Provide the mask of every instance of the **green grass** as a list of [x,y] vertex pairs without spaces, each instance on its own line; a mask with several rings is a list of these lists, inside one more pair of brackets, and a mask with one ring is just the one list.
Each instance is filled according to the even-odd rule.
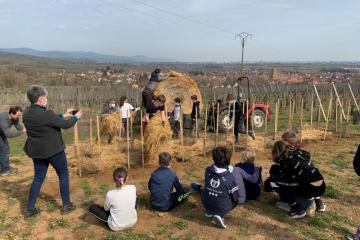
[[326,187],[326,191],[324,195],[324,197],[326,197],[334,199],[338,199],[340,194],[340,192],[331,185],[327,185]]
[[344,155],[342,154],[337,155],[334,159],[332,159],[331,163],[336,166],[339,170],[347,168],[349,164],[348,163],[346,160]]
[[86,197],[90,197],[94,195],[95,193],[95,192],[91,187],[88,181],[87,180],[83,180],[80,184],[80,186],[82,189]]
[[50,222],[49,225],[49,229],[52,230],[58,228],[66,228],[70,227],[70,224],[68,220],[61,218]]
[[52,202],[47,202],[46,205],[46,211],[49,212],[53,212],[57,210],[57,209],[56,205]]
[[186,229],[188,226],[188,225],[187,221],[186,221],[182,219],[179,220],[175,222],[174,221],[174,226],[179,229],[182,230]]
[[104,184],[100,184],[98,188],[100,190],[98,191],[100,195],[104,196],[109,190],[109,186],[110,185],[106,184],[102,183]]
[[130,230],[126,230],[126,231],[116,233],[112,233],[108,234],[105,238],[105,240],[150,240],[154,239],[145,234],[139,233],[134,232]]

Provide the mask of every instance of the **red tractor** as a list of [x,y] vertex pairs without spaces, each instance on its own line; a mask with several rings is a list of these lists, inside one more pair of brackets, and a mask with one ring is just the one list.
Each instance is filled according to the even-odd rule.
[[[265,125],[265,120],[270,121],[270,115],[271,117],[270,109],[269,105],[257,103],[255,103],[255,106],[250,105],[247,112],[249,115],[250,123],[252,123],[254,130],[263,128]],[[233,126],[233,122],[230,119],[229,115],[229,111],[227,107],[224,107],[220,109],[219,118],[219,131],[221,132],[225,132],[228,130],[232,130]],[[246,105],[246,101],[242,101],[244,105],[245,103]],[[246,126],[246,121],[244,122],[245,126]]]
[[[245,76],[238,79],[237,85],[238,97],[237,101],[246,107],[246,100],[247,100],[249,105],[247,111],[245,111],[245,118],[247,113],[250,120],[249,128],[251,129],[251,125],[254,130],[264,128],[266,120],[270,122],[270,109],[269,105],[265,104],[256,103],[252,106],[253,103],[250,98],[251,95],[249,78]],[[224,132],[233,128],[233,123],[230,119],[229,114],[229,109],[225,107],[221,107],[219,114],[219,131]],[[243,80],[247,80],[247,94],[248,98],[246,99],[240,99],[243,94],[243,90],[240,86]],[[246,124],[246,118],[244,122],[244,129]]]

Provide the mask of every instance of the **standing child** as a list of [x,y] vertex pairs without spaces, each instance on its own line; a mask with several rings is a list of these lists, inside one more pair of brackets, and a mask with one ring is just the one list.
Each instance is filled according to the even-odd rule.
[[212,150],[212,155],[214,163],[213,165],[207,167],[205,171],[205,187],[202,193],[202,202],[205,208],[206,214],[207,217],[211,217],[218,227],[223,228],[228,227],[225,225],[224,216],[237,206],[239,198],[239,193],[237,184],[234,176],[231,171],[232,167],[230,163],[232,153],[225,147],[218,147]]
[[135,110],[135,108],[130,104],[129,104],[126,96],[122,96],[120,99],[119,108],[120,106],[122,122],[123,131],[121,131],[125,134],[127,134],[127,123],[131,121],[132,114]]
[[262,166],[255,166],[254,162],[256,157],[254,150],[246,149],[240,153],[241,162],[235,165],[234,175],[237,183],[239,187],[239,193],[240,197],[239,199],[239,203],[243,203],[246,200],[254,200],[258,198],[261,192],[262,180]]
[[172,122],[173,136],[174,138],[178,138],[179,137],[180,129],[180,123],[181,107],[181,99],[179,98],[175,98],[174,101],[174,107],[172,115]]
[[198,101],[198,99],[196,95],[192,95],[194,96],[191,96],[192,104],[193,102],[192,106],[191,119],[192,117],[191,128],[191,133],[192,133],[194,129],[194,125],[196,124],[196,119],[198,120],[200,116],[200,101]]
[[133,185],[127,185],[126,183],[128,174],[126,168],[122,167],[118,167],[113,173],[113,179],[115,183],[116,188],[108,192],[106,196],[104,207],[94,204],[90,206],[89,210],[91,214],[92,214],[101,221],[107,223],[110,229],[114,231],[118,231],[126,229],[132,227],[136,224],[137,220],[136,201],[136,187]]
[[[150,199],[151,205],[155,210],[163,212],[169,211],[173,209],[183,202],[187,199],[190,193],[185,190],[181,184],[176,174],[170,170],[171,166],[171,155],[167,152],[163,152],[159,154],[159,163],[160,167],[152,173],[151,177],[148,183],[148,187],[150,191]],[[172,192],[175,187],[176,192]]]

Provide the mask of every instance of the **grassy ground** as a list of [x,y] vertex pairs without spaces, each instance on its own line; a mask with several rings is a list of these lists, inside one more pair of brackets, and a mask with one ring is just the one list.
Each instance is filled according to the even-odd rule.
[[[22,149],[25,141],[25,137],[20,137],[10,140],[11,148],[11,164],[19,169],[19,175],[12,177],[0,178],[0,239],[106,239],[110,240],[121,239],[236,239],[315,239],[319,240],[332,239],[343,239],[343,235],[354,231],[360,221],[360,178],[356,176],[352,168],[352,160],[360,140],[359,126],[349,125],[347,138],[340,138],[335,134],[330,134],[326,141],[318,140],[310,140],[304,143],[304,149],[311,151],[313,160],[324,176],[327,184],[327,190],[324,196],[324,200],[328,207],[325,213],[298,220],[289,219],[285,213],[275,207],[276,195],[264,192],[257,201],[251,201],[239,206],[226,217],[226,221],[229,227],[225,230],[218,229],[212,225],[204,215],[199,195],[193,193],[188,202],[169,213],[160,214],[149,208],[147,182],[150,174],[157,166],[151,166],[144,168],[137,167],[130,170],[129,184],[136,184],[138,195],[138,223],[133,229],[117,233],[112,232],[87,213],[88,206],[92,203],[103,203],[105,193],[114,186],[111,180],[112,169],[119,164],[125,163],[125,159],[118,159],[116,154],[117,144],[114,144],[114,150],[107,153],[114,156],[114,164],[103,166],[99,174],[93,175],[84,175],[81,179],[76,173],[75,169],[71,169],[71,190],[72,198],[78,207],[73,213],[64,216],[60,215],[61,200],[59,195],[58,180],[54,171],[50,169],[37,204],[42,210],[42,215],[28,219],[24,218],[28,191],[33,175],[32,161],[25,156]],[[210,156],[203,158],[199,156],[191,156],[187,162],[174,162],[173,169],[178,175],[182,183],[187,187],[193,181],[202,182],[205,167],[212,163]],[[268,171],[272,163],[270,159],[270,148],[259,147],[256,151],[258,164],[262,165],[264,170],[264,180],[268,175]],[[71,153],[73,138],[73,129],[63,131],[65,141],[68,145],[68,160],[73,160]],[[89,135],[87,124],[84,120],[80,125],[80,141],[87,139]],[[287,115],[284,111],[280,116],[280,126],[282,130],[288,127]],[[268,134],[258,134],[270,139],[273,135],[274,124],[272,120],[268,127]],[[232,157],[232,163],[238,162],[239,157],[238,148]],[[208,138],[213,138],[213,134],[209,134]],[[308,123],[309,115],[305,116]],[[137,127],[134,134],[138,134]]]

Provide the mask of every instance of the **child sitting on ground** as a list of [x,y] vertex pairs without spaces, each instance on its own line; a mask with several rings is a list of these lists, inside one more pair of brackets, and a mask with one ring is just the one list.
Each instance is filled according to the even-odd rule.
[[272,149],[272,158],[275,163],[270,170],[270,177],[265,182],[264,187],[265,191],[269,192],[274,191],[278,193],[281,200],[286,203],[286,206],[277,204],[278,207],[287,210],[290,217],[293,218],[301,218],[307,215],[307,211],[314,201],[314,197],[319,197],[324,194],[326,187],[325,182],[323,177],[317,168],[315,168],[311,161],[305,158],[301,155],[298,152],[293,146],[281,140],[275,143]]
[[[238,185],[233,174],[233,168],[230,163],[232,153],[225,147],[218,147],[212,150],[212,153],[214,164],[206,168],[205,173],[205,187],[202,193],[202,202],[205,208],[205,216],[211,218],[219,228],[226,228],[224,216],[237,206],[239,199]],[[194,190],[199,191],[203,188],[199,183],[192,183],[191,185]]]
[[[301,148],[302,147],[295,132],[291,131],[286,131],[288,132],[283,133],[281,137],[282,137],[282,140],[291,145],[295,151],[297,155],[298,155],[304,158],[308,161],[311,162],[311,156],[310,152],[306,151]],[[317,197],[315,197],[316,211],[319,212],[323,212],[326,210],[326,206],[319,196]]]
[[[176,174],[170,170],[171,166],[171,156],[168,152],[164,152],[159,154],[159,163],[160,167],[152,173],[151,177],[148,183],[148,187],[151,193],[150,200],[151,205],[155,210],[163,212],[169,211],[173,209],[186,200],[189,196],[190,192],[187,192],[180,183],[178,178]],[[175,188],[176,192],[173,192],[173,188]]]
[[108,224],[109,228],[114,231],[118,231],[126,229],[132,227],[136,224],[137,220],[136,201],[136,187],[133,185],[127,185],[126,183],[128,174],[127,173],[127,169],[123,167],[118,167],[113,173],[113,179],[116,185],[116,188],[108,192],[107,191],[104,207],[94,204],[90,206],[89,211],[92,214],[101,221]]
[[254,163],[255,159],[255,152],[249,149],[245,149],[247,150],[241,152],[240,155],[241,162],[235,165],[234,175],[239,189],[239,204],[245,202],[245,200],[254,200],[258,198],[261,192],[262,180],[262,167],[257,166],[256,167]]

